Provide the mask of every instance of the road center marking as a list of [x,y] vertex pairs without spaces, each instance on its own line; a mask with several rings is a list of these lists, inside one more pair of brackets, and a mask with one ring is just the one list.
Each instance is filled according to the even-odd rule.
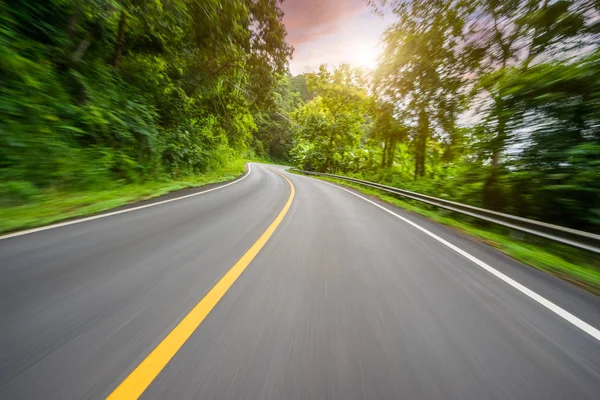
[[282,210],[267,229],[250,248],[207,294],[162,341],[124,380],[108,397],[107,400],[138,399],[199,326],[247,267],[267,242],[286,215],[292,203],[295,193],[295,188],[289,179],[277,171],[271,170],[284,178],[290,186],[290,195]]

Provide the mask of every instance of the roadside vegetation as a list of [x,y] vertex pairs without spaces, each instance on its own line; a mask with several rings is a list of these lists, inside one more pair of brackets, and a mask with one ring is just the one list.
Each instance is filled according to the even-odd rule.
[[345,174],[451,200],[582,230],[600,233],[600,89],[600,25],[598,4],[587,0],[557,1],[427,1],[381,0],[372,2],[380,11],[395,13],[397,20],[383,36],[384,51],[377,69],[371,73],[343,65],[334,69],[323,66],[318,72],[306,76],[309,101],[292,114],[296,134],[291,156],[298,166],[304,169]]
[[25,203],[6,206],[0,208],[0,232],[5,232],[41,226],[67,219],[86,216],[113,209],[130,203],[153,198],[178,190],[231,180],[235,179],[244,173],[246,163],[251,160],[236,159],[229,162],[226,166],[197,175],[191,175],[177,179],[168,178],[125,185],[119,184],[102,186],[102,189],[78,191],[74,189],[67,192],[50,189],[38,192],[35,198]]
[[[44,2],[26,0],[0,3],[0,231],[9,231],[93,213],[177,189],[233,178],[241,173],[246,159],[259,159],[294,165],[302,169],[343,174],[468,204],[600,234],[600,4],[591,0],[526,1],[508,0],[369,0],[373,11],[396,16],[382,37],[383,53],[375,70],[367,71],[349,65],[321,66],[317,72],[291,76],[287,65],[293,50],[287,42],[278,0],[52,0]],[[598,265],[586,255],[552,243],[526,244],[497,227],[484,226],[407,201],[385,199],[476,235],[522,261],[598,288]]]
[[26,0],[1,3],[0,11],[0,231],[14,230],[99,211],[131,201],[183,187],[221,180],[241,174],[244,159],[285,159],[292,140],[285,115],[294,107],[300,97],[292,95],[287,65],[292,49],[286,42],[282,14],[276,0],[240,0],[223,2],[218,0],[53,0],[44,2]]
[[[381,38],[385,48],[375,71],[364,71],[345,64],[335,68],[323,66],[318,72],[306,75],[307,102],[293,113],[294,145],[289,154],[300,169],[340,174],[528,218],[600,234],[600,89],[600,24],[598,3],[586,0],[536,1],[438,1],[372,0],[371,4],[376,11],[395,15],[396,19]],[[519,260],[597,290],[599,286],[600,266],[596,258],[587,253],[531,237],[522,237],[504,229],[440,211],[416,202],[401,200],[360,187],[361,191],[377,195],[393,203],[459,229],[480,238]]]

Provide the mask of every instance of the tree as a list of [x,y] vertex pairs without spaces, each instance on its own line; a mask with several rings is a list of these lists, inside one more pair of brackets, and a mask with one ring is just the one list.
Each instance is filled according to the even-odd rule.
[[517,209],[521,214],[543,215],[546,221],[564,224],[567,215],[571,226],[581,229],[593,229],[593,225],[600,221],[600,209],[595,205],[600,204],[600,166],[597,161],[600,154],[600,93],[596,88],[600,80],[600,53],[597,49],[594,53],[575,62],[550,64],[544,63],[533,65],[526,70],[514,69],[505,74],[501,83],[504,90],[519,115],[524,115],[519,125],[528,127],[526,144],[519,155],[510,160],[510,165],[517,171],[513,175],[537,183],[532,187],[513,189],[510,195],[522,198],[524,193],[534,192],[538,203],[533,206]]
[[308,90],[316,96],[291,116],[297,126],[296,145],[292,153],[294,158],[302,163],[320,171],[329,171],[338,168],[341,163],[346,152],[358,143],[367,103],[367,96],[364,77],[360,70],[354,69],[347,65],[342,65],[330,72],[322,65],[318,73],[307,75]]
[[383,103],[375,106],[374,115],[374,122],[371,135],[382,144],[381,167],[386,168],[392,167],[394,161],[397,144],[402,141],[407,137],[407,129],[394,115],[394,106],[390,103]]
[[2,182],[16,181],[41,189],[51,186],[70,188],[114,182],[127,182],[155,178],[159,175],[182,175],[203,172],[226,161],[255,142],[256,117],[275,107],[275,90],[280,76],[285,72],[292,49],[285,41],[286,33],[278,0],[90,0],[53,0],[44,2],[25,0],[17,2],[3,2],[0,9],[2,25],[0,32],[0,70],[2,74],[0,118],[0,159]]
[[306,79],[306,74],[300,74],[291,78],[291,88],[294,92],[298,92],[303,102],[306,102],[313,99],[308,90]]
[[451,135],[454,129],[455,121],[468,87],[465,77],[470,68],[476,63],[471,47],[464,41],[464,31],[469,29],[466,18],[469,14],[471,8],[463,1],[409,1],[399,0],[391,2],[383,1],[379,3],[393,5],[393,12],[397,15],[399,20],[386,30],[383,39],[385,47],[381,62],[376,73],[375,84],[380,97],[391,101],[402,110],[413,130],[413,140],[415,151],[415,161],[414,175],[415,179],[425,176],[425,169],[427,142],[434,131],[441,135]]
[[295,110],[303,103],[299,93],[293,92],[290,82],[291,79],[289,75],[283,75],[278,77],[277,85],[273,94],[274,100],[274,106],[267,110],[260,112],[254,117],[257,123],[257,131],[255,135],[255,147],[258,153],[263,156],[270,156],[277,160],[287,160],[292,147],[293,135],[292,123],[290,119],[291,113]]
[[481,52],[483,59],[479,88],[485,92],[479,99],[478,110],[486,114],[482,121],[492,135],[488,142],[491,160],[491,170],[484,187],[485,204],[490,208],[499,209],[505,200],[502,191],[498,184],[502,168],[502,155],[515,129],[515,119],[520,118],[502,85],[504,75],[514,68],[526,71],[535,60],[556,56],[558,48],[562,54],[568,54],[577,48],[584,47],[592,38],[583,36],[594,29],[586,27],[585,14],[589,11],[591,2],[585,1],[516,1],[481,0],[475,3],[475,14],[478,20],[477,29],[471,36],[471,41]]

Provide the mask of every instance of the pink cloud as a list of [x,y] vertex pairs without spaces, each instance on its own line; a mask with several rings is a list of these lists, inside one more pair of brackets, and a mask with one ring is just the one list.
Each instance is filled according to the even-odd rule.
[[280,5],[285,14],[283,20],[288,32],[287,42],[295,46],[329,35],[336,33],[340,26],[340,22],[345,19],[361,13],[367,10],[368,6],[364,0],[286,0]]

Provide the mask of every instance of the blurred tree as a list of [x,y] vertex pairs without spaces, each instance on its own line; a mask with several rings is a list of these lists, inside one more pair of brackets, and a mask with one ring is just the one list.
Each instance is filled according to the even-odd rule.
[[[475,0],[470,2],[444,1],[372,0],[372,4],[381,12],[393,12],[399,20],[384,34],[385,52],[375,80],[378,97],[402,110],[402,121],[411,131],[412,141],[406,150],[414,154],[416,176],[423,175],[423,159],[428,160],[428,180],[407,184],[405,158],[395,170],[364,172],[370,177],[439,196],[449,195],[473,204],[598,232],[600,225],[598,208],[590,205],[599,203],[598,192],[598,124],[595,113],[598,101],[595,96],[597,57],[600,35],[599,2],[590,0],[528,1]],[[462,114],[453,113],[446,121],[450,122],[448,130],[435,119],[435,111],[445,109],[447,95]]]
[[374,123],[372,129],[371,136],[378,140],[382,144],[381,167],[386,168],[392,167],[394,162],[397,144],[402,141],[407,137],[407,129],[394,115],[394,106],[390,103],[383,103],[375,106],[373,111],[374,117]]
[[471,47],[464,44],[464,32],[467,28],[467,17],[471,8],[463,1],[381,1],[384,5],[391,4],[398,19],[385,33],[383,37],[385,48],[375,79],[376,89],[381,97],[393,101],[398,107],[402,107],[408,123],[414,128],[413,139],[415,156],[414,179],[425,176],[426,164],[427,142],[434,132],[440,134],[453,135],[455,122],[466,94],[466,73],[478,62]]
[[550,57],[558,52],[565,54],[580,47],[591,38],[584,37],[588,30],[585,23],[585,15],[588,11],[590,3],[586,1],[516,1],[479,0],[473,14],[477,18],[478,26],[469,39],[482,53],[484,60],[480,74],[481,78],[479,87],[484,91],[484,95],[479,97],[478,109],[486,114],[481,123],[487,126],[492,135],[487,141],[491,159],[491,170],[484,188],[484,199],[486,206],[495,209],[501,208],[506,201],[502,188],[498,186],[502,167],[502,155],[512,136],[514,129],[514,118],[518,118],[515,109],[507,97],[501,84],[503,75],[507,73],[507,69],[518,68],[525,71],[534,60]]
[[0,69],[2,76],[0,111],[0,160],[2,181],[21,181],[38,188],[51,186],[76,187],[105,182],[142,180],[164,173],[175,175],[201,172],[226,161],[235,152],[244,151],[251,143],[257,128],[254,117],[275,107],[275,90],[279,78],[285,71],[292,49],[286,42],[281,10],[276,0],[235,0],[224,2],[217,0],[56,0],[44,1],[1,2]]
[[[506,95],[522,117],[521,125],[527,126],[527,143],[522,152],[512,163],[520,177],[528,177],[536,182],[536,186],[525,191],[536,191],[538,203],[533,207],[518,210],[521,214],[526,213],[542,215],[547,221],[562,222],[567,215],[571,225],[583,229],[593,229],[592,225],[600,222],[600,185],[600,107],[600,91],[595,89],[600,81],[600,52],[596,52],[574,63],[536,64],[525,70],[513,70],[505,74],[501,82]],[[514,189],[512,194],[522,197],[523,187],[516,193]]]

